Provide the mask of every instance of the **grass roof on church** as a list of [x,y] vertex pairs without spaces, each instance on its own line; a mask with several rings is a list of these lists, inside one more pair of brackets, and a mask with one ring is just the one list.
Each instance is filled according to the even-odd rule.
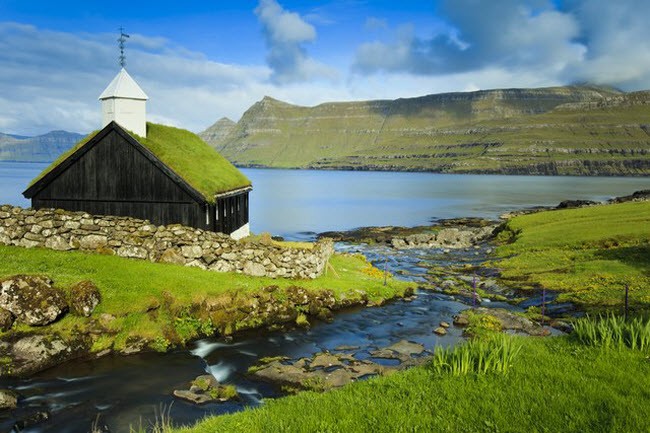
[[214,202],[214,195],[252,185],[251,181],[224,157],[195,134],[186,130],[147,122],[147,138],[143,138],[133,134],[135,138],[195,189],[199,192],[210,202]]
[[[149,150],[159,159],[196,190],[209,202],[214,203],[216,194],[222,193],[252,185],[251,181],[226,159],[194,133],[183,129],[147,122],[147,137],[143,138],[133,133],[129,132],[137,141]],[[94,131],[61,155],[37,177],[29,185],[30,187],[71,155],[90,141],[99,131]]]

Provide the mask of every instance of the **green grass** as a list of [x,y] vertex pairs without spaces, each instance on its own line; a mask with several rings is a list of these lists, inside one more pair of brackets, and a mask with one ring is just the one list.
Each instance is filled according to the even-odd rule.
[[573,323],[574,330],[572,337],[586,345],[597,346],[606,349],[620,350],[626,347],[644,352],[650,352],[650,320],[645,320],[640,317],[636,317],[626,321],[623,316],[617,316],[609,314],[596,320],[588,318],[580,319]]
[[267,400],[263,406],[239,413],[208,418],[195,426],[171,430],[178,433],[237,432],[400,432],[581,432],[646,432],[650,427],[650,363],[646,354],[628,349],[613,352],[582,345],[567,337],[540,339],[515,337],[514,342],[522,347],[507,374],[492,373],[484,374],[469,373],[461,375],[441,374],[431,367],[417,367],[404,372],[357,383],[323,394],[308,392],[275,400]]
[[[337,255],[331,256],[329,269],[325,275],[313,280],[276,279],[232,273],[221,273],[168,264],[162,264],[73,251],[61,252],[38,248],[28,249],[18,247],[0,246],[0,278],[18,274],[40,274],[49,276],[57,287],[64,289],[81,280],[90,280],[98,286],[102,300],[90,319],[68,315],[46,328],[30,328],[24,325],[14,326],[13,332],[53,332],[68,337],[81,330],[87,330],[93,320],[100,320],[101,314],[106,313],[115,316],[115,320],[102,326],[105,331],[92,342],[94,352],[110,347],[123,348],[129,338],[136,337],[151,341],[153,348],[163,351],[170,347],[171,342],[185,342],[202,335],[208,335],[224,324],[201,315],[201,305],[206,300],[216,300],[234,311],[223,315],[222,320],[235,320],[238,305],[244,305],[252,299],[251,295],[262,293],[267,286],[279,286],[278,296],[288,296],[283,292],[294,285],[313,292],[330,289],[338,300],[358,301],[366,297],[371,300],[388,299],[412,290],[414,285],[392,279],[384,287],[382,278],[374,277],[363,271],[372,266],[361,256]],[[229,323],[229,331],[263,324],[249,318],[245,323]]]
[[[186,130],[147,122],[147,137],[145,138],[132,134],[136,139],[189,184],[204,196],[208,202],[214,203],[216,193],[220,193],[251,185],[251,181],[227,160],[196,135]],[[30,182],[30,186],[43,177],[58,165],[91,140],[100,131],[95,131],[84,138],[63,154],[34,179]]]
[[213,203],[215,194],[251,185],[250,180],[237,169],[232,164],[196,135],[186,130],[157,124],[147,123],[147,138],[137,137],[138,141],[146,147],[196,189],[203,194],[206,200]]
[[650,309],[650,202],[634,202],[620,204],[544,212],[516,217],[508,222],[505,229],[499,236],[500,240],[511,242],[497,247],[496,254],[501,260],[492,263],[501,270],[501,279],[515,288],[544,288],[562,292],[559,299],[573,301],[588,309],[599,310],[620,309],[624,301],[624,289],[628,285],[631,306],[639,310]]
[[485,339],[473,339],[464,344],[453,348],[451,347],[443,348],[437,345],[432,362],[433,371],[439,374],[450,374],[455,376],[474,373],[479,374],[497,373],[506,374],[521,350],[520,340],[502,334]]

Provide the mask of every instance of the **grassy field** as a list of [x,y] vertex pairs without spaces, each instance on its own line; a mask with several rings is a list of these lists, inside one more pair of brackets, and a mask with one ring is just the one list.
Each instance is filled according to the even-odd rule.
[[438,371],[434,366],[418,367],[395,375],[368,380],[323,394],[305,392],[295,396],[267,401],[259,408],[238,413],[206,419],[195,426],[171,430],[176,433],[251,432],[413,432],[581,432],[648,432],[650,427],[650,361],[647,352],[625,348],[610,350],[581,344],[568,337],[546,339],[511,337],[521,349],[513,359],[505,374],[496,372],[456,374]]
[[[452,350],[438,351],[428,365],[385,377],[379,377],[322,394],[310,392],[266,402],[261,407],[234,414],[209,418],[191,427],[165,428],[160,431],[179,433],[236,432],[600,432],[649,432],[650,425],[650,322],[639,318],[626,322],[621,318],[609,316],[604,320],[580,319],[573,335],[552,338],[500,337],[501,341],[489,340],[491,332],[479,333],[480,337]],[[622,305],[624,286],[629,286],[632,303],[642,314],[650,309],[650,202],[641,202],[537,213],[511,219],[500,234],[496,262],[509,282],[524,287],[544,287],[562,291],[562,298],[577,302],[587,309],[616,309]]]
[[620,309],[623,304],[625,287],[628,286],[631,306],[639,310],[650,311],[650,202],[633,202],[620,204],[544,212],[517,217],[509,221],[498,239],[506,243],[498,247],[496,254],[501,259],[492,263],[501,270],[503,280],[515,288],[545,288],[562,292],[559,299],[574,301],[589,310]]
[[[357,301],[364,297],[376,301],[395,297],[414,287],[412,285],[389,278],[387,286],[383,286],[383,279],[362,256],[336,255],[331,257],[327,273],[315,280],[303,280],[260,278],[234,273],[221,273],[168,264],[162,264],[80,252],[60,252],[44,249],[28,249],[16,247],[0,246],[0,278],[18,274],[36,274],[47,275],[63,290],[82,280],[89,280],[97,284],[103,299],[90,319],[69,315],[45,328],[30,328],[24,325],[14,326],[11,332],[55,332],[65,336],[78,332],[85,332],[103,312],[115,317],[108,327],[111,332],[102,333],[94,343],[94,352],[112,346],[117,350],[123,348],[128,338],[143,338],[149,341],[158,341],[160,350],[165,350],[170,342],[169,329],[176,329],[175,339],[185,341],[221,328],[225,323],[214,323],[201,316],[200,307],[205,300],[212,300],[234,310],[223,317],[234,322],[241,313],[236,309],[270,286],[278,286],[277,297],[290,287],[297,286],[314,293],[324,290],[331,290],[336,298]],[[229,323],[232,331],[243,325],[251,327],[252,323]]]

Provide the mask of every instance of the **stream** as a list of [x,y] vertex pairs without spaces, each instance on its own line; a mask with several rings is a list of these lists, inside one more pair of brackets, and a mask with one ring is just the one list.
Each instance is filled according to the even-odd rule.
[[[446,346],[455,344],[462,339],[462,329],[450,327],[447,335],[440,337],[432,332],[442,321],[453,322],[453,316],[469,304],[432,290],[419,290],[416,299],[394,301],[379,307],[347,309],[336,313],[332,323],[314,322],[310,328],[271,332],[260,330],[237,334],[232,341],[216,338],[198,340],[185,349],[165,354],[147,353],[125,356],[110,356],[88,361],[72,361],[45,371],[27,379],[10,381],[7,385],[16,390],[24,397],[11,419],[0,419],[0,431],[10,431],[17,419],[40,413],[49,413],[49,419],[24,427],[23,432],[88,432],[93,424],[107,427],[110,432],[128,432],[130,428],[149,427],[161,413],[169,414],[175,425],[192,424],[206,416],[233,412],[264,403],[262,399],[282,396],[278,390],[268,383],[252,380],[245,372],[262,357],[283,356],[296,359],[324,351],[352,354],[359,359],[367,359],[388,365],[396,361],[371,358],[370,351],[404,340],[420,343],[430,352],[438,345]],[[485,258],[485,246],[478,249],[444,251],[434,250],[397,250],[381,245],[337,243],[337,251],[362,253],[382,270],[384,265],[399,278],[424,284],[428,264],[479,263]],[[198,406],[172,397],[173,389],[186,389],[189,382],[207,371],[220,382],[235,385],[241,400]]]
[[[453,345],[461,339],[461,329],[451,327],[443,338],[431,332],[442,320],[450,322],[454,314],[472,304],[470,299],[457,299],[434,291],[421,290],[412,302],[395,301],[380,307],[348,309],[335,314],[333,323],[313,323],[311,329],[270,332],[263,330],[237,334],[232,342],[216,338],[197,341],[186,349],[164,354],[148,353],[126,356],[108,356],[90,361],[72,361],[23,380],[0,380],[0,388],[13,387],[23,396],[16,411],[0,416],[0,433],[10,431],[17,420],[33,417],[31,426],[19,429],[24,432],[89,432],[94,423],[113,432],[128,432],[131,428],[148,427],[162,411],[170,415],[175,425],[191,424],[208,415],[227,413],[262,404],[264,399],[281,396],[272,385],[249,379],[245,371],[262,357],[282,355],[295,359],[326,350],[334,352],[341,346],[359,346],[355,351],[343,351],[363,360],[374,349],[387,346],[403,339],[423,344],[429,352],[437,345]],[[496,219],[502,212],[540,205],[555,205],[565,199],[602,200],[650,188],[648,178],[596,177],[455,175],[424,173],[365,172],[244,169],[256,188],[251,194],[251,228],[258,233],[265,231],[294,240],[311,240],[317,231],[340,230],[373,225],[418,226],[440,218],[477,217]],[[398,278],[417,282],[430,288],[436,288],[426,276],[429,267],[465,264],[474,265],[484,260],[486,247],[464,251],[416,250],[396,250],[380,245],[364,245],[338,243],[337,250],[362,253],[380,269],[385,267]],[[190,381],[206,372],[212,373],[219,381],[237,386],[242,401],[196,406],[172,397],[173,389],[186,389]],[[4,162],[0,162],[0,203],[30,206],[20,193],[47,164]],[[520,306],[539,305],[542,299],[533,297]],[[505,303],[493,302],[483,305],[519,309]],[[571,306],[554,304],[549,307],[560,313]]]

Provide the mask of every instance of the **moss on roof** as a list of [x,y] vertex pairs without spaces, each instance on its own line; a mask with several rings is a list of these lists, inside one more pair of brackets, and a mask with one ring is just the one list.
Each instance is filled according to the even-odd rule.
[[141,138],[134,134],[137,140],[148,149],[189,184],[204,196],[207,201],[213,203],[215,194],[226,192],[251,185],[251,181],[227,160],[195,134],[186,130],[147,122],[147,138]]
[[[227,160],[195,134],[186,130],[147,122],[147,139],[129,132],[132,136],[196,190],[209,202],[214,203],[216,194],[250,186],[252,182]],[[63,154],[30,183],[30,187],[67,158],[90,141],[100,131],[95,131],[87,136]]]

